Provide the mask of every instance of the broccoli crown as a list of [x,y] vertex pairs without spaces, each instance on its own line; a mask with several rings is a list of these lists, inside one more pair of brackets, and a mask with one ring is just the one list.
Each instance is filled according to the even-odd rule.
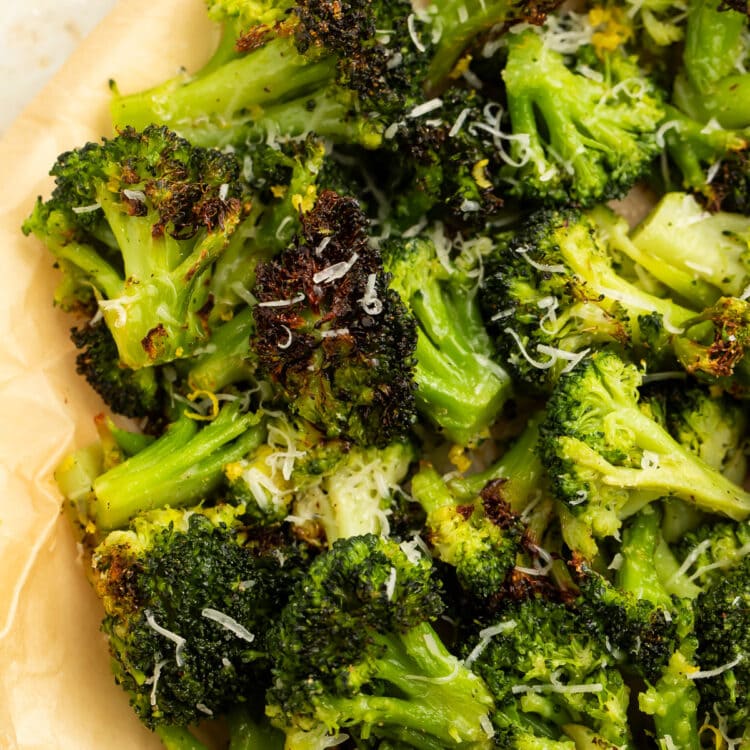
[[722,297],[716,303],[685,323],[685,333],[675,337],[674,348],[677,358],[686,370],[704,382],[714,385],[738,398],[747,398],[750,391],[750,363],[744,358],[750,335],[750,303],[740,298]]
[[720,471],[739,485],[743,482],[746,472],[745,444],[747,425],[747,419],[741,404],[726,395],[715,396],[706,386],[694,385],[684,388],[676,389],[662,385],[648,389],[641,405],[651,410],[652,416],[663,424],[677,441],[697,455],[707,464]]
[[501,739],[500,746],[527,747],[522,744],[514,744],[519,736],[529,735],[556,740],[565,739],[570,724],[582,724],[600,736],[598,745],[604,741],[620,746],[631,743],[627,715],[629,691],[603,642],[587,628],[581,616],[561,604],[539,599],[528,599],[521,602],[510,603],[490,625],[479,632],[479,638],[467,658],[473,670],[485,680],[498,705],[493,720]]
[[601,62],[589,47],[578,51],[579,62],[601,73],[602,78],[586,76],[569,68],[563,55],[545,45],[544,35],[533,30],[510,36],[507,64],[503,71],[513,138],[509,155],[516,165],[508,170],[513,180],[511,191],[522,197],[545,201],[589,205],[623,195],[648,168],[658,149],[654,133],[664,113],[660,94],[634,58],[627,57],[619,50],[608,53]]
[[601,640],[607,639],[617,660],[650,680],[658,679],[678,645],[677,623],[669,609],[658,605],[632,591],[627,591],[615,586],[579,559],[572,566],[575,581],[580,590],[580,595],[574,604],[586,628]]
[[540,450],[559,499],[599,537],[617,534],[623,519],[648,503],[662,496],[679,497],[709,512],[720,513],[735,519],[745,518],[750,511],[749,496],[741,488],[725,478],[672,438],[668,432],[638,407],[640,375],[636,367],[625,363],[613,352],[596,352],[570,373],[562,376],[548,403],[546,418],[540,428]]
[[380,256],[368,243],[366,218],[355,201],[324,190],[312,211],[304,215],[302,232],[277,259],[257,265],[255,294],[259,302],[254,309],[256,332],[253,338],[261,370],[278,386],[292,412],[311,422],[329,436],[349,438],[360,444],[384,444],[407,433],[414,419],[413,353],[415,345],[414,323],[395,292],[389,291]]
[[694,675],[701,698],[701,710],[711,714],[725,717],[731,727],[744,726],[750,716],[750,668],[748,664],[750,645],[750,629],[748,625],[747,611],[750,604],[750,558],[743,558],[735,567],[728,571],[695,601],[695,631],[698,641],[696,656],[701,672]]
[[275,627],[273,642],[276,656],[268,710],[273,722],[289,731],[309,731],[321,726],[331,734],[343,727],[367,740],[368,736],[400,739],[420,749],[466,741],[487,748],[490,742],[483,726],[493,702],[482,682],[445,649],[429,622],[442,611],[441,595],[428,558],[409,556],[395,541],[367,535],[336,541],[330,550],[316,559],[294,591]]
[[432,467],[424,467],[412,479],[412,496],[427,512],[426,524],[429,540],[437,558],[454,567],[461,586],[479,598],[486,599],[499,594],[508,575],[515,565],[525,528],[519,517],[513,513],[503,497],[503,478],[489,481],[474,501],[460,502],[451,493],[449,487]]
[[116,679],[129,692],[136,713],[146,725],[194,723],[205,715],[218,714],[233,704],[261,696],[268,680],[269,660],[266,638],[269,623],[284,602],[294,578],[293,548],[269,550],[249,539],[240,519],[239,509],[227,505],[209,509],[157,511],[137,518],[128,530],[113,532],[95,549],[93,560],[96,587],[107,612],[101,629],[107,634],[115,664]]
[[392,276],[389,287],[397,293],[411,312],[417,324],[416,365],[414,375],[417,386],[416,395],[418,408],[451,439],[458,443],[466,444],[493,423],[511,392],[510,376],[491,361],[493,349],[480,317],[474,282],[457,270],[449,273],[441,261],[433,241],[425,238],[387,241],[382,249],[385,269]]
[[484,317],[501,353],[519,378],[534,390],[549,391],[561,374],[570,372],[590,349],[610,349],[635,358],[656,345],[661,353],[668,340],[668,332],[692,315],[690,311],[641,290],[618,273],[608,244],[611,238],[624,233],[622,222],[603,209],[586,215],[574,209],[540,211],[530,217],[526,226],[506,247],[500,247],[489,259],[482,300]]
[[140,133],[128,127],[114,138],[60,155],[51,172],[57,184],[47,203],[40,199],[22,229],[41,238],[55,257],[77,268],[78,280],[92,286],[101,296],[99,307],[115,340],[122,364],[133,369],[164,362],[186,355],[209,335],[203,318],[210,301],[206,285],[212,263],[221,256],[244,211],[238,192],[238,165],[231,155],[194,147],[165,128],[150,126]]
[[163,405],[163,394],[160,386],[158,369],[153,367],[132,370],[121,365],[115,341],[103,320],[94,324],[71,329],[71,337],[79,352],[76,358],[76,372],[85,378],[90,385],[113,411],[128,417],[151,417],[157,419],[162,415]]

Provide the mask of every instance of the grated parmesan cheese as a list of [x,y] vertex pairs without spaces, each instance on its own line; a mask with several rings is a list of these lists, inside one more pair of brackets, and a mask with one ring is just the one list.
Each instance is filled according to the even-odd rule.
[[182,667],[184,663],[182,656],[182,652],[187,642],[186,639],[171,631],[161,626],[156,622],[151,609],[144,609],[144,616],[149,627],[158,634],[172,641],[175,645],[175,661],[178,667]]
[[255,638],[254,634],[250,633],[247,629],[230,616],[218,610],[211,608],[205,608],[201,611],[201,615],[205,618],[215,622],[235,635],[239,638],[248,642],[253,642]]

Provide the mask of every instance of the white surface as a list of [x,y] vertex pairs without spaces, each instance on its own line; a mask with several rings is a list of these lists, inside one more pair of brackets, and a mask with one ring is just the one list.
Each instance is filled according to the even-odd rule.
[[2,133],[82,40],[115,4],[117,0],[0,0],[0,83],[0,133]]

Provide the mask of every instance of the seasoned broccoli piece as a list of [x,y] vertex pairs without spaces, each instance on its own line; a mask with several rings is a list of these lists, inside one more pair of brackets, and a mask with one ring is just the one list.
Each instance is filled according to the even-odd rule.
[[701,670],[690,675],[696,682],[701,699],[700,709],[708,714],[724,717],[730,730],[742,732],[750,716],[750,631],[747,614],[750,603],[750,558],[745,557],[733,568],[725,572],[719,580],[705,592],[700,594],[695,602],[695,630],[698,641],[696,658]]
[[425,525],[436,557],[454,567],[461,586],[475,596],[485,600],[500,593],[508,575],[516,565],[517,555],[525,549],[534,552],[533,534],[522,514],[540,490],[542,467],[535,451],[538,438],[538,418],[533,418],[524,432],[496,463],[481,473],[457,480],[444,480],[431,465],[423,465],[412,479],[411,494],[427,513]]
[[384,445],[407,434],[415,417],[412,366],[416,335],[413,321],[396,293],[389,290],[380,255],[368,242],[366,218],[354,199],[343,198],[330,191],[323,191],[313,209],[302,217],[303,228],[290,247],[274,260],[258,264],[254,293],[259,302],[253,309],[256,329],[252,342],[259,359],[259,372],[276,384],[291,413],[312,423],[328,437],[342,437],[363,445]]
[[261,699],[270,676],[269,648],[266,638],[272,620],[283,605],[295,579],[301,554],[278,538],[275,550],[254,539],[242,523],[242,507],[219,505],[211,508],[165,509],[136,516],[127,530],[112,531],[94,550],[92,560],[94,586],[103,603],[106,615],[102,627],[109,640],[116,680],[130,693],[132,705],[142,721],[152,728],[162,724],[185,725],[225,711],[235,703]]
[[479,314],[476,283],[454,268],[450,273],[441,260],[431,239],[421,238],[388,241],[382,248],[385,270],[391,275],[390,288],[398,294],[417,321],[416,363],[414,378],[417,384],[416,396],[417,406],[452,441],[464,445],[474,439],[494,421],[511,393],[510,376],[490,359],[494,351]]
[[679,443],[700,457],[706,464],[719,471],[737,484],[742,484],[747,473],[746,441],[747,427],[747,418],[741,403],[724,395],[715,396],[708,388],[698,385],[676,389],[663,383],[647,388],[645,397],[641,402],[655,419],[660,422]]
[[39,198],[32,214],[24,223],[23,232],[38,236],[56,258],[65,260],[65,267],[75,266],[77,277],[97,290],[99,308],[118,348],[121,364],[133,370],[186,356],[207,339],[206,304],[210,305],[208,287],[212,264],[222,255],[245,210],[239,196],[238,165],[231,155],[196,148],[164,128],[150,126],[140,133],[127,127],[117,137],[60,155],[51,172],[57,184],[48,202]]
[[336,541],[330,550],[316,559],[295,589],[277,623],[272,642],[276,656],[266,710],[273,723],[287,732],[287,747],[309,746],[302,737],[343,732],[363,739],[384,738],[422,750],[465,744],[478,748],[491,748],[488,718],[494,703],[483,682],[449,653],[430,624],[442,610],[439,588],[428,558],[408,555],[396,542],[369,535]]
[[454,567],[460,584],[475,596],[485,600],[499,593],[507,576],[515,565],[525,527],[518,515],[514,514],[502,495],[502,478],[489,483],[472,502],[458,503],[443,479],[431,466],[424,466],[412,480],[412,495],[427,513],[426,526],[429,542],[434,549],[436,557]]
[[128,417],[151,417],[158,420],[163,412],[163,402],[164,394],[160,385],[160,375],[157,367],[149,367],[133,370],[121,365],[115,341],[103,320],[93,324],[71,329],[71,338],[80,351],[76,358],[76,372],[86,378],[90,385],[113,411]]
[[[464,662],[486,681],[496,701],[496,709],[492,717],[497,733],[494,738],[496,746],[513,748],[602,747],[633,747],[627,717],[629,691],[604,644],[588,630],[582,617],[562,604],[534,598],[508,604],[501,614],[480,630]],[[567,738],[575,740],[569,744],[554,744]],[[578,739],[589,741],[579,745]]]
[[724,211],[750,215],[750,201],[747,196],[750,185],[750,127],[739,129],[726,129],[716,124],[708,125],[690,118],[671,106],[667,106],[665,120],[661,128],[670,158],[679,169],[682,179],[681,187],[692,192],[698,201],[710,211]]
[[195,414],[185,414],[169,426],[163,435],[132,456],[112,466],[94,466],[88,489],[75,480],[82,465],[91,465],[83,455],[79,461],[75,455],[64,460],[55,475],[60,487],[78,487],[74,497],[66,491],[66,497],[82,509],[82,515],[101,531],[123,527],[137,513],[170,505],[174,507],[190,505],[207,496],[222,483],[224,465],[237,460],[260,444],[266,433],[261,415],[252,412],[242,413],[237,403],[229,403],[204,427],[200,427]]
[[583,50],[579,52],[580,62],[595,71],[595,75],[587,76],[568,67],[564,55],[545,45],[544,35],[530,29],[508,37],[508,60],[503,71],[511,129],[509,153],[511,165],[508,175],[513,181],[510,191],[523,198],[543,201],[589,205],[623,195],[646,171],[658,150],[654,132],[664,113],[661,98],[655,87],[636,61],[617,50],[606,54],[603,61]]
[[722,297],[715,304],[684,323],[684,333],[674,337],[673,346],[676,356],[684,368],[699,379],[736,397],[745,399],[750,396],[750,361],[745,358],[750,330],[750,304],[747,300],[731,297]]
[[570,372],[587,352],[603,348],[612,349],[632,359],[645,358],[658,364],[670,360],[669,335],[694,315],[691,310],[642,290],[617,271],[611,245],[621,246],[620,238],[627,235],[627,224],[604,207],[586,214],[572,209],[537,212],[529,218],[527,226],[512,239],[508,247],[500,247],[489,260],[482,297],[483,315],[502,355],[519,379],[536,391],[549,391],[561,374]]
[[715,304],[720,296],[741,296],[750,282],[750,217],[726,212],[707,214],[693,197],[684,193],[667,193],[632,235],[630,244],[625,240],[618,243],[618,247],[691,306],[700,309]]
[[390,530],[389,516],[393,511],[394,498],[415,456],[414,448],[408,443],[396,442],[381,448],[353,446],[342,440],[327,440],[311,426],[300,421],[294,422],[279,416],[268,418],[266,442],[250,454],[223,468],[229,483],[228,492],[233,501],[245,503],[248,511],[264,524],[286,520],[294,524],[295,532],[312,542],[331,545],[336,539],[371,533],[388,535]]
[[597,351],[570,373],[562,376],[547,405],[547,415],[540,428],[541,455],[559,499],[600,538],[617,535],[623,520],[650,502],[664,496],[680,498],[707,512],[716,513],[738,520],[746,518],[750,512],[750,495],[706,464],[693,453],[673,439],[665,429],[638,408],[640,377],[637,367],[625,363],[614,353]]

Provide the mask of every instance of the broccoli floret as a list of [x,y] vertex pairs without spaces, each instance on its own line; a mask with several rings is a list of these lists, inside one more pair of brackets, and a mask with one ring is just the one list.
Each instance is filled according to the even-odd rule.
[[113,411],[128,417],[149,417],[157,419],[162,415],[164,395],[160,383],[160,374],[157,367],[149,367],[133,370],[121,365],[116,343],[103,320],[93,324],[71,329],[71,337],[75,345],[80,351],[76,358],[76,372],[85,378],[90,385]]
[[750,184],[750,128],[736,130],[721,128],[718,124],[714,127],[691,119],[673,107],[667,106],[665,120],[661,128],[670,158],[679,169],[682,179],[681,187],[692,192],[698,201],[710,211],[724,211],[750,215],[750,202],[747,197]]
[[295,589],[277,623],[272,641],[276,655],[267,709],[271,721],[288,733],[287,746],[297,746],[306,733],[335,735],[340,731],[362,738],[386,738],[425,750],[465,743],[477,748],[491,748],[487,724],[493,701],[482,681],[449,653],[430,624],[443,609],[439,589],[428,558],[408,556],[395,541],[368,535],[335,542],[330,550],[315,560]]
[[437,558],[454,567],[459,581],[463,588],[482,599],[487,599],[499,593],[507,576],[515,565],[525,527],[502,496],[502,478],[489,483],[473,501],[459,503],[450,491],[449,487],[432,466],[423,466],[412,480],[412,496],[427,512],[426,525],[429,541]]
[[629,691],[604,644],[588,630],[582,616],[561,604],[538,598],[507,604],[501,615],[481,630],[465,660],[486,682],[496,701],[496,710],[492,717],[497,733],[495,740],[499,747],[521,748],[578,747],[578,743],[558,746],[553,742],[587,737],[589,742],[580,747],[632,746],[627,719]]
[[701,696],[700,709],[711,716],[718,715],[726,720],[730,730],[743,730],[750,716],[750,634],[747,613],[750,602],[750,558],[745,557],[705,592],[700,594],[695,602],[695,631],[698,641],[696,660],[702,672],[692,674]]
[[75,498],[66,492],[66,497],[80,507],[85,504],[84,515],[102,531],[123,527],[137,513],[166,506],[178,507],[193,504],[221,485],[224,465],[237,460],[260,444],[266,432],[260,414],[241,412],[238,403],[229,403],[204,427],[199,427],[199,421],[186,414],[170,425],[164,434],[134,455],[94,476],[89,476],[91,483],[88,492],[69,476],[79,476],[80,462],[72,458],[65,459],[55,475],[61,489],[71,485],[78,487]]
[[684,333],[674,337],[673,346],[676,356],[686,371],[699,379],[736,397],[746,399],[750,394],[750,361],[745,358],[747,348],[750,319],[750,304],[747,300],[731,297],[722,297],[715,304],[684,323]]
[[323,191],[313,209],[302,217],[303,228],[290,247],[273,261],[258,264],[254,293],[259,302],[254,308],[256,331],[252,341],[258,355],[260,372],[277,385],[290,412],[314,424],[328,437],[344,437],[362,445],[384,445],[407,434],[415,418],[412,360],[416,339],[414,323],[396,293],[389,290],[380,255],[368,242],[366,218],[354,199],[343,198],[330,191]]
[[391,275],[390,288],[398,293],[417,321],[416,365],[414,373],[417,407],[453,441],[465,445],[476,437],[494,421],[511,392],[510,376],[490,359],[493,349],[480,317],[475,283],[455,269],[450,274],[442,262],[431,239],[392,240],[383,247],[384,267]]
[[536,212],[528,221],[527,227],[516,235],[507,247],[501,247],[489,258],[482,297],[483,315],[502,355],[519,379],[536,391],[549,391],[561,374],[570,372],[586,352],[607,347],[633,359],[645,358],[650,361],[669,360],[669,334],[694,315],[691,311],[671,301],[643,291],[618,271],[611,246],[620,246],[622,237],[627,238],[627,224],[604,207],[586,214],[572,209]]
[[548,403],[546,417],[540,428],[540,445],[542,457],[558,497],[598,538],[617,535],[623,519],[662,496],[678,497],[708,512],[721,514],[737,520],[750,515],[750,495],[674,440],[665,429],[638,408],[640,377],[637,367],[625,363],[613,352],[597,352],[589,357],[570,373],[562,376]]
[[715,303],[721,295],[740,296],[750,282],[750,217],[726,212],[707,214],[693,197],[683,193],[667,193],[633,234],[629,245],[626,241],[618,243],[618,247],[689,304],[699,310]]
[[746,446],[747,418],[741,404],[725,395],[716,396],[706,387],[695,385],[677,389],[662,383],[647,389],[645,398],[641,402],[642,406],[646,406],[653,417],[665,426],[671,435],[682,445],[700,457],[706,464],[719,471],[737,484],[742,484],[747,473]]
[[416,454],[409,443],[396,442],[381,448],[354,446],[342,440],[327,440],[310,425],[301,421],[293,422],[281,417],[271,417],[267,424],[267,441],[251,454],[226,466],[224,472],[229,482],[228,491],[233,501],[246,503],[247,510],[264,524],[286,520],[294,524],[295,533],[312,542],[331,545],[336,539],[371,533],[388,535],[390,531],[389,516],[393,511],[394,499]]
[[296,576],[295,556],[300,557],[293,547],[281,545],[273,549],[253,540],[242,523],[241,508],[223,505],[208,508],[154,511],[137,517],[127,530],[111,532],[92,552],[93,582],[106,612],[102,627],[109,640],[116,680],[129,692],[136,714],[150,727],[162,724],[186,725],[225,711],[234,703],[261,699],[269,678],[270,661],[266,634],[273,617],[283,604]]
[[232,155],[195,148],[166,129],[149,126],[141,134],[127,127],[117,137],[61,155],[50,173],[56,177],[56,187],[46,203],[40,197],[31,216],[24,223],[23,230],[40,238],[56,258],[76,267],[81,276],[101,297],[98,303],[125,367],[136,369],[186,356],[208,337],[205,306],[210,304],[208,285],[212,264],[221,256],[244,211],[239,195],[238,166]]
[[647,170],[658,149],[654,133],[664,113],[660,97],[654,86],[635,60],[624,56],[619,50],[606,55],[602,62],[593,54],[580,62],[599,69],[601,80],[570,69],[563,55],[545,45],[544,37],[532,29],[509,36],[507,64],[503,71],[511,129],[510,162],[516,164],[507,173],[513,181],[511,191],[521,197],[544,201],[589,205],[623,195]]

